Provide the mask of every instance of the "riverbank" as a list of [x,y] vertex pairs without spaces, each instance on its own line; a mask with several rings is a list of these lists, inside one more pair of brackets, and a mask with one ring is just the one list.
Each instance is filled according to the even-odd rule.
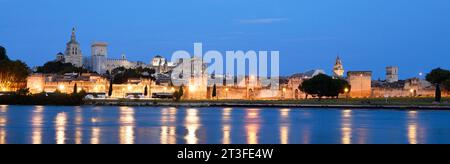
[[434,104],[432,98],[397,98],[393,99],[328,99],[320,101],[315,99],[305,100],[263,100],[252,101],[248,100],[193,100],[176,102],[168,100],[130,100],[126,99],[108,100],[86,100],[85,105],[108,106],[152,106],[181,107],[246,107],[250,108],[253,107],[258,108],[265,107],[288,108],[335,108],[368,109],[396,109],[419,110],[450,110],[449,98],[444,99],[444,103],[438,104]]

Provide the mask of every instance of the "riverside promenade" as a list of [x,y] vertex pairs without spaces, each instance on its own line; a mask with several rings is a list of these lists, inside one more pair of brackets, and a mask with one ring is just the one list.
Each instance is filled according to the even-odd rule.
[[84,104],[86,105],[105,106],[144,106],[159,107],[157,106],[166,107],[250,107],[248,108],[255,107],[257,108],[262,107],[285,108],[334,108],[357,109],[390,109],[413,110],[450,110],[450,105],[447,101],[440,104],[427,102],[425,99],[412,99],[392,100],[382,101],[378,99],[331,100],[324,100],[320,101],[316,100],[308,100],[310,101],[302,100],[297,101],[289,100],[265,100],[252,101],[250,100],[197,100],[181,101],[179,102],[167,100],[141,100],[137,99],[133,100],[125,99],[116,99],[112,100],[86,100]]

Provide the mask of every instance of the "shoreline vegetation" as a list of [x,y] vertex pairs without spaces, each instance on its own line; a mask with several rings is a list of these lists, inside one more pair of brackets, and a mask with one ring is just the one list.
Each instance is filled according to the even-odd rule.
[[322,99],[317,99],[283,100],[183,100],[179,101],[169,100],[139,99],[84,99],[85,94],[81,93],[68,94],[60,93],[42,93],[40,94],[18,94],[4,95],[0,96],[0,105],[45,105],[68,106],[93,105],[98,106],[143,106],[172,107],[268,107],[291,108],[340,108],[373,109],[407,109],[411,110],[428,109],[435,109],[450,110],[450,98],[443,98],[441,103],[433,103],[434,98],[361,98]]
[[120,99],[110,100],[86,100],[84,104],[86,105],[107,106],[160,106],[183,107],[268,107],[291,108],[344,108],[375,109],[373,108],[382,109],[407,109],[411,110],[422,109],[441,109],[450,110],[450,103],[449,105],[450,98],[443,98],[444,102],[439,104],[433,103],[434,98],[390,98],[386,100],[385,98],[365,98],[363,99],[323,99],[319,101],[318,99],[288,100],[189,100],[181,101],[159,100]]
[[50,93],[28,94],[22,94],[16,93],[9,95],[4,95],[0,96],[0,105],[46,105],[67,106],[78,106],[84,104],[84,100],[83,99],[85,95],[86,94],[80,93],[68,94],[60,93],[56,92],[58,93]]

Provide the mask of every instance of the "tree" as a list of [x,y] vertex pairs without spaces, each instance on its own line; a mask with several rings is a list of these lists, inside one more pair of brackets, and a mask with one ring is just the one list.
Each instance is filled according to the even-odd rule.
[[217,91],[216,84],[214,84],[213,87],[212,93],[212,97],[215,98],[217,97]]
[[146,85],[144,89],[144,96],[148,96],[148,86]]
[[333,79],[332,77],[322,74],[320,74],[310,79],[306,80],[299,86],[299,90],[300,90],[305,93],[306,93],[306,97],[307,99],[308,95],[318,96],[320,101],[323,97],[337,97],[338,99],[339,94],[341,94],[345,93],[345,88],[350,89],[350,85],[349,84],[346,80],[340,79]]
[[431,83],[435,85],[436,85],[435,100],[437,102],[441,102],[441,89],[440,85],[444,84],[449,78],[450,80],[450,71],[448,70],[443,69],[439,68],[437,68],[433,70],[428,74],[426,76],[426,80]]
[[62,74],[75,72],[76,73],[85,73],[90,72],[90,71],[80,67],[76,67],[70,63],[65,63],[58,61],[52,61],[44,64],[43,66],[37,67],[37,73],[54,74]]
[[73,89],[73,94],[77,94],[78,91],[77,84],[76,82]]
[[348,89],[349,92],[351,88],[351,87],[347,80],[342,79],[338,78],[336,79],[332,79],[330,91],[329,89],[327,96],[339,98],[340,93],[341,94],[344,94],[346,89]]
[[4,60],[9,61],[10,60],[8,56],[7,55],[6,49],[4,47],[0,46],[0,61]]
[[23,62],[19,60],[15,61],[3,60],[1,61],[0,62],[0,88],[6,88],[17,89],[23,87],[23,84],[26,83],[26,80],[29,74],[29,69],[27,65]]
[[139,67],[134,69],[130,68],[128,69],[124,67],[120,67],[113,69],[111,72],[111,76],[113,76],[115,77],[113,81],[114,84],[121,84],[125,83],[131,78],[145,78],[155,80],[151,75],[155,73],[155,71],[154,69],[146,68]]
[[184,94],[184,85],[180,86],[179,91],[176,91],[174,94],[175,101],[180,101],[182,97]]
[[446,90],[449,91],[450,91],[450,78],[448,79],[445,81],[444,81],[443,85]]
[[112,81],[111,79],[109,88],[108,93],[108,97],[111,97],[113,93],[113,79]]

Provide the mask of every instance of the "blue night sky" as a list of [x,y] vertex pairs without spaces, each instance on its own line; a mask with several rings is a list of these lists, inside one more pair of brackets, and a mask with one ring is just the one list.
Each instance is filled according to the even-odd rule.
[[0,45],[6,47],[10,58],[23,60],[31,66],[41,65],[47,61],[54,59],[56,53],[64,51],[65,45],[69,40],[72,27],[77,27],[77,39],[81,44],[84,55],[90,55],[90,44],[95,41],[105,41],[109,43],[109,56],[117,58],[124,52],[130,60],[140,60],[148,63],[152,57],[158,54],[168,57],[176,50],[193,50],[193,42],[202,42],[205,50],[218,50],[222,52],[229,50],[280,50],[281,74],[285,75],[320,68],[330,73],[337,54],[341,56],[346,70],[374,70],[374,78],[384,78],[385,67],[389,65],[399,65],[401,78],[417,77],[420,72],[426,72],[437,67],[450,68],[450,0],[444,0],[132,0],[128,1],[120,0],[0,0],[1,11],[0,16]]

